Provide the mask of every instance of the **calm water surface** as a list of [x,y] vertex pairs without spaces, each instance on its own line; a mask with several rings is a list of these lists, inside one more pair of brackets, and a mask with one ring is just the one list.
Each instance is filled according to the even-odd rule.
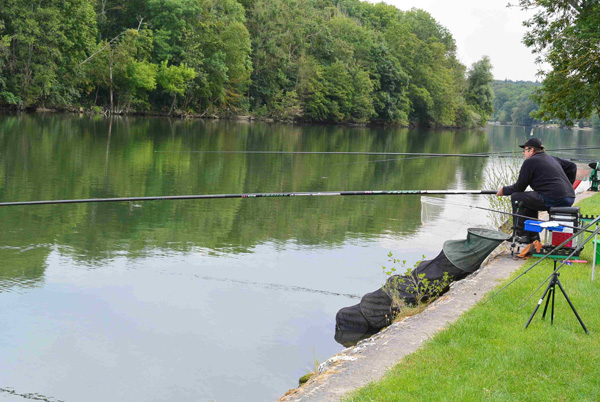
[[[445,239],[465,237],[467,227],[489,224],[486,212],[457,206],[461,204],[488,206],[484,196],[453,196],[423,224],[418,196],[384,196],[206,200],[20,207],[0,207],[0,399],[22,401],[31,393],[50,401],[270,401],[297,385],[297,379],[343,348],[333,340],[335,315],[340,308],[357,303],[359,297],[382,286],[389,251],[412,264],[420,258],[437,255]],[[200,153],[204,151],[230,150],[472,153],[511,150],[529,134],[528,129],[490,126],[480,131],[425,131],[133,118],[91,119],[87,117],[0,115],[0,201],[224,193],[415,189],[482,189],[491,164],[488,158],[428,158],[345,155],[285,155]],[[599,133],[555,130],[537,130],[549,148],[597,145]],[[578,150],[560,156],[589,156],[597,151]]]

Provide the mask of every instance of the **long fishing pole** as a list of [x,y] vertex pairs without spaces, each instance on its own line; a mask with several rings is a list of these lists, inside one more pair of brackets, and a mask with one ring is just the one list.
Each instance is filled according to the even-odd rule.
[[[287,155],[302,154],[331,155],[358,155],[379,156],[386,155],[390,156],[394,155],[403,157],[399,158],[354,162],[350,162],[334,164],[331,166],[344,165],[348,165],[397,161],[404,161],[412,159],[438,158],[453,157],[492,158],[513,158],[515,151],[504,151],[497,153],[492,152],[488,153],[447,154],[429,153],[398,153],[376,152],[353,152],[319,151],[225,151],[155,151],[155,153],[191,153],[214,154],[264,154]],[[595,159],[566,158],[575,162],[595,162]],[[600,147],[591,147],[589,148],[569,148],[572,149],[600,149]]]
[[[258,151],[224,150],[207,150],[205,151],[175,151],[175,153],[191,153],[214,154],[273,154],[278,155],[297,154],[302,155],[306,154],[329,155],[373,155],[414,156],[433,156],[438,157],[442,156],[455,157],[486,157],[490,155],[487,153],[472,153],[468,154],[452,153],[445,154],[441,153],[419,153],[397,152],[381,152],[359,151]],[[173,153],[170,151],[155,151],[155,153]]]
[[356,191],[292,192],[268,193],[226,194],[181,195],[179,196],[160,196],[138,197],[104,198],[60,200],[22,201],[12,202],[4,202],[0,203],[0,207],[4,206],[66,204],[87,203],[116,202],[149,201],[162,200],[185,200],[208,199],[247,198],[264,198],[297,197],[308,196],[312,197],[321,196],[363,196],[386,195],[453,195],[472,194],[491,195],[496,194],[497,190],[382,190],[380,191],[374,190],[368,191]]
[[[539,260],[530,267],[516,277],[487,299],[486,302],[490,300],[500,293],[509,286],[536,266],[540,264],[544,260],[554,253],[556,251],[560,250],[564,246],[576,236],[580,233],[574,233],[546,254]],[[596,224],[600,216],[588,224],[583,227],[582,230],[586,230],[592,225]],[[595,231],[596,234],[600,228]],[[573,253],[568,258],[575,254]]]
[[[397,158],[376,160],[353,162],[331,164],[331,166],[348,165],[360,164],[373,163],[387,162],[394,161],[404,161],[418,159],[436,158],[445,157],[444,155],[434,155],[430,156],[426,156],[404,157]],[[571,161],[576,162],[580,162],[584,163],[589,162],[596,162],[596,159],[567,158],[564,158]],[[492,157],[501,158],[514,158],[510,155],[492,155]]]
[[[396,161],[404,161],[418,159],[438,158],[442,157],[451,156],[451,154],[434,154],[436,155],[431,155],[415,156],[411,157],[407,156],[403,156],[399,158],[383,159],[364,161],[354,162],[350,162],[331,164],[331,166],[348,165],[375,163],[387,162]],[[504,155],[492,154],[488,155],[472,154],[462,154],[465,155],[479,157],[506,158],[513,158],[513,155]],[[565,159],[575,162],[596,162],[596,159],[567,158]]]
[[[516,153],[516,151],[483,152],[479,153],[440,153],[398,152],[381,152],[359,151],[276,151],[254,150],[199,150],[193,151],[155,151],[155,153],[193,153],[216,154],[301,154],[344,155],[384,155],[407,156],[421,156],[444,157],[488,157],[506,154]],[[552,152],[556,151],[577,150],[581,150],[600,149],[600,146],[584,146],[586,147],[567,148],[547,149],[546,151]]]

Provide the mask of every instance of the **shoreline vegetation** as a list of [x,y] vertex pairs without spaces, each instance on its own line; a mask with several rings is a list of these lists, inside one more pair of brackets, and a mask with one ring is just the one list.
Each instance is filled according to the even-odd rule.
[[[112,115],[106,111],[100,112],[92,110],[87,110],[82,107],[65,109],[40,107],[21,110],[14,108],[0,107],[0,114],[13,114],[17,113],[36,114],[55,114],[115,117],[125,117],[129,116],[136,117],[148,117],[191,119],[224,120],[246,122],[282,123],[293,124],[307,124],[367,127],[371,126],[376,127],[386,126],[395,127],[415,127],[410,125],[406,126],[396,125],[392,123],[378,122],[359,123],[355,122],[317,122],[293,120],[279,120],[267,117],[257,117],[249,114],[243,115],[229,115],[225,116],[213,115],[177,114],[153,113],[135,112]],[[591,131],[598,130],[598,127],[582,126],[564,126],[563,124],[548,122],[539,122],[527,125],[526,124],[504,123],[497,121],[487,121],[482,127],[486,125],[514,127],[551,128],[560,128],[581,131]],[[465,127],[437,127],[440,129],[461,129]]]
[[475,127],[484,125],[492,113],[491,63],[486,56],[468,68],[457,59],[455,42],[450,32],[423,10],[402,11],[394,6],[357,0],[134,0],[127,2],[112,0],[73,0],[66,2],[53,1],[33,4],[18,0],[0,10],[0,107],[15,110],[53,110],[95,114],[133,114],[190,117],[235,118],[242,116],[263,120],[342,124],[388,124],[397,126],[448,127]]

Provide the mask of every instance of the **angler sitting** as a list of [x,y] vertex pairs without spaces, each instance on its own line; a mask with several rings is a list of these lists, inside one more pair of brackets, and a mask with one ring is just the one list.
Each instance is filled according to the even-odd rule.
[[[570,207],[574,203],[575,195],[573,184],[576,178],[577,170],[576,164],[571,161],[546,154],[540,139],[532,138],[520,146],[523,150],[524,161],[521,167],[516,184],[498,189],[497,196],[511,196],[512,213],[538,219],[538,211],[548,210],[552,207]],[[525,218],[513,216],[515,240],[522,243],[531,243],[539,238],[539,234],[526,232],[524,228]],[[534,191],[525,191],[529,185]]]

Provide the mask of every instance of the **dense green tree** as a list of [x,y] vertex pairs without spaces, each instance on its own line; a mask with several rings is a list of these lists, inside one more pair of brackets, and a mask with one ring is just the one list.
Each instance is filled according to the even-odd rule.
[[494,113],[491,119],[502,124],[527,125],[542,123],[529,114],[535,112],[540,106],[532,100],[532,96],[535,90],[540,87],[540,83],[520,81],[517,82],[505,80],[503,81],[493,81],[492,86],[495,96],[493,102]]
[[201,112],[213,106],[224,109],[237,109],[249,83],[250,73],[252,69],[250,57],[250,37],[245,24],[245,15],[243,7],[236,0],[148,0],[149,25],[155,32],[154,62],[159,63],[167,61],[178,65],[184,63],[195,72],[194,82],[189,87],[184,102],[185,107],[192,107]]
[[375,70],[372,74],[374,79],[374,103],[375,111],[379,120],[386,122],[397,123],[407,125],[409,121],[408,116],[410,105],[407,92],[409,77],[404,71],[398,60],[390,52],[385,45],[375,46],[371,51],[371,58],[378,61],[376,64]]
[[202,53],[191,52],[194,46],[193,42],[198,30],[202,28],[201,24],[198,17],[203,14],[203,5],[201,1],[195,0],[148,0],[147,4],[148,10],[148,27],[154,31],[154,38],[153,61],[160,64],[164,61],[170,61],[174,63],[180,63],[188,60],[185,58],[198,57],[203,57]]
[[482,121],[487,121],[488,117],[492,115],[493,111],[493,105],[494,93],[491,84],[493,80],[493,76],[491,72],[492,65],[488,57],[484,56],[481,60],[473,64],[472,68],[469,70],[467,79],[468,85],[466,97],[466,100],[468,104],[472,105],[481,116]]
[[395,57],[399,60],[402,67],[409,77],[408,94],[410,105],[410,120],[423,125],[446,126],[454,126],[459,109],[463,107],[464,75],[464,67],[456,59],[454,42],[446,29],[440,25],[427,13],[421,10],[411,10],[402,15],[396,20],[389,24],[385,32],[386,38]]
[[92,0],[96,14],[98,37],[100,41],[104,40],[108,41],[120,34],[126,29],[140,29],[142,24],[148,13],[147,8],[147,0]]
[[17,0],[3,0],[0,9],[0,58],[4,59],[0,64],[1,87],[0,102],[26,107],[40,105],[65,105],[73,101],[77,96],[78,65],[94,45],[96,35],[95,12],[89,0],[76,0],[36,2]]
[[[4,22],[0,20],[0,73],[4,72],[7,66],[8,59],[10,55],[10,43],[11,41],[9,35],[3,35],[4,31],[5,31]],[[8,76],[5,74],[0,74],[0,100],[9,104],[19,104],[19,98],[14,94],[8,90],[7,85]]]
[[206,76],[205,80],[209,83],[221,83],[218,87],[209,85],[211,98],[208,99],[222,110],[236,112],[239,108],[246,109],[245,94],[249,84],[252,67],[250,55],[251,51],[250,35],[245,25],[245,15],[243,7],[235,0],[212,0],[206,10],[207,21],[211,21],[209,28],[204,34],[203,48],[206,49]]
[[540,109],[535,113],[536,117],[546,120],[556,118],[570,125],[575,121],[589,116],[593,113],[600,114],[600,52],[598,46],[600,42],[600,5],[599,1],[581,0],[519,0],[520,7],[527,9],[537,9],[536,14],[524,24],[531,29],[524,38],[524,43],[539,55],[538,60],[550,64],[551,70],[544,74],[542,86],[535,95],[535,99],[540,105]]
[[143,30],[129,29],[112,41],[100,43],[97,49],[85,64],[88,72],[88,76],[97,85],[96,93],[101,90],[108,95],[109,110],[113,112],[129,112],[134,105],[146,105],[147,93],[156,88],[156,80],[157,66],[149,62],[150,54],[152,47],[152,30]]
[[167,93],[173,96],[173,102],[171,106],[170,114],[174,107],[178,95],[183,95],[185,92],[188,84],[196,75],[195,71],[184,64],[177,66],[169,66],[166,60],[161,65],[157,76],[157,80]]
[[257,109],[264,107],[269,108],[288,91],[296,90],[299,83],[297,79],[300,66],[300,61],[303,57],[313,53],[309,50],[311,43],[324,44],[317,49],[326,54],[329,53],[329,44],[325,44],[322,40],[326,37],[325,22],[326,13],[312,6],[311,0],[256,0],[249,11],[250,15],[248,23],[252,40],[252,63],[253,67],[251,92],[251,105]]
[[531,116],[532,112],[536,111],[539,106],[530,99],[524,100],[526,101],[521,101],[513,111],[511,117],[513,125],[529,126],[537,123],[537,120]]
[[323,77],[323,69],[314,57],[309,57],[300,58],[299,67],[298,80],[299,82],[298,89],[303,100],[303,107],[304,115],[309,118],[318,121],[325,121],[329,112],[326,97],[324,90]]

